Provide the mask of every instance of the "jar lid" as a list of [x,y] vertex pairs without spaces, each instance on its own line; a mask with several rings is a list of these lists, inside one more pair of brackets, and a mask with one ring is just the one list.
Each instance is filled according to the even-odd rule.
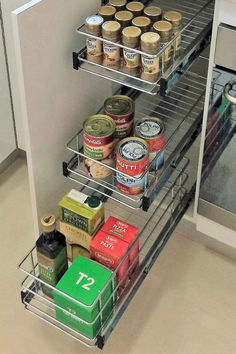
[[160,8],[156,6],[149,6],[145,8],[144,13],[149,16],[159,16],[163,13],[162,12],[161,8]]
[[97,15],[93,15],[86,18],[86,24],[87,26],[93,28],[91,27],[98,26],[102,25],[102,24],[104,21],[102,17]]
[[125,6],[127,1],[125,0],[109,0],[109,5],[115,6],[116,7],[120,7]]
[[97,208],[100,204],[100,199],[96,196],[90,196],[92,197],[88,197],[85,202],[86,203],[87,203],[90,208]]
[[158,33],[152,32],[147,32],[143,34],[142,34],[141,38],[141,42],[147,47],[153,48],[154,47],[158,47],[160,43],[160,35]]
[[132,24],[135,26],[141,27],[148,26],[150,25],[151,21],[148,17],[142,16],[137,16],[139,17],[135,17],[132,21]]
[[115,18],[118,21],[128,21],[132,20],[133,16],[132,12],[128,11],[118,11],[117,13],[116,11]]
[[102,15],[110,16],[114,15],[116,12],[116,8],[110,5],[104,5],[106,6],[101,6],[98,11],[99,15],[104,16]]
[[[102,30],[103,36],[107,36],[106,37],[112,36],[112,37],[119,34],[121,27],[120,23],[116,21],[105,21],[102,26]],[[107,39],[109,39],[108,37]]]
[[133,1],[129,3],[126,6],[127,10],[132,11],[142,11],[144,8],[144,4],[140,2],[136,1]]
[[124,28],[122,32],[123,33],[121,34],[127,38],[138,38],[141,34],[142,32],[140,28],[135,26],[129,26],[125,28]]
[[43,231],[48,233],[53,232],[56,228],[56,218],[55,216],[51,214],[46,214],[48,215],[44,215],[41,219],[41,222]]
[[179,27],[182,23],[182,14],[180,12],[174,11],[169,11],[164,14],[164,19],[167,21],[171,22],[174,28],[175,27]]
[[157,31],[161,38],[168,36],[169,36],[173,33],[172,32],[173,27],[171,23],[167,21],[158,21],[154,23],[153,28]]

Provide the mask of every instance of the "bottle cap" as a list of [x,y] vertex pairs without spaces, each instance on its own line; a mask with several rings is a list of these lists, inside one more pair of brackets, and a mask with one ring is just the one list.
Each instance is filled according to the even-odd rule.
[[116,11],[115,7],[114,7],[110,5],[104,5],[106,6],[101,6],[98,11],[99,15],[102,16],[113,16],[116,12]]
[[121,10],[125,9],[125,6],[127,1],[125,0],[109,0],[109,5],[114,6],[118,11]]
[[118,21],[131,21],[133,17],[133,14],[129,11],[118,11],[117,13],[116,11],[115,18]]
[[104,21],[102,17],[97,15],[94,15],[87,17],[85,22],[86,30],[89,33],[96,35],[100,35],[101,31],[101,26]]
[[104,23],[103,22],[102,28],[102,32],[103,38],[110,39],[112,40],[115,37],[119,37],[121,26],[119,22],[115,21],[108,21]]
[[135,26],[131,26],[124,28],[122,32],[122,36],[123,44],[130,46],[134,48],[138,47],[139,43],[139,41],[142,31],[141,33],[141,29]]
[[144,15],[148,17],[153,21],[156,21],[161,20],[162,12],[161,8],[156,6],[149,6],[147,7],[146,7],[144,11]]
[[136,12],[140,12],[140,11],[142,12],[144,8],[144,4],[140,2],[137,1],[133,1],[129,3],[126,6],[127,10],[128,10],[134,13]]
[[92,197],[88,197],[86,201],[86,202],[90,208],[97,208],[100,204],[101,203],[100,199],[96,196],[90,196]]
[[171,23],[167,21],[158,21],[154,23],[153,27],[156,32],[160,35],[162,41],[169,39],[170,36],[171,38],[173,27]]
[[160,36],[158,33],[152,32],[146,32],[148,33],[144,33],[141,37],[141,48],[142,50],[151,54],[154,54],[159,49],[160,43]]
[[182,22],[182,14],[180,12],[174,11],[169,11],[165,13],[163,19],[164,17],[164,20],[168,21],[172,24],[173,28],[174,29],[179,28],[181,26]]
[[56,218],[55,216],[51,214],[46,214],[48,215],[44,215],[41,219],[41,222],[43,231],[48,233],[53,232],[56,228]]
[[132,23],[134,26],[141,27],[149,26],[151,22],[151,21],[148,17],[142,16],[141,16],[134,18],[132,21]]

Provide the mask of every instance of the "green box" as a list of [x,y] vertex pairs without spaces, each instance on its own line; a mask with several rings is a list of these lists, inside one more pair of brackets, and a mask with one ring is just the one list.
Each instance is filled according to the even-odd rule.
[[[101,301],[95,301],[99,294],[110,279],[113,272],[93,261],[80,256],[79,255],[58,283],[55,288],[74,298],[71,300],[57,291],[53,289],[54,303],[69,312],[66,312],[56,307],[56,318],[63,323],[76,330],[90,339],[93,339],[98,333],[101,326],[106,320],[111,313],[114,306],[112,292],[116,288],[115,279],[111,281],[101,296]],[[100,308],[105,306],[102,312],[102,320],[100,315],[98,316]],[[74,299],[79,301],[83,304],[78,304]],[[89,323],[82,322],[84,321]]]

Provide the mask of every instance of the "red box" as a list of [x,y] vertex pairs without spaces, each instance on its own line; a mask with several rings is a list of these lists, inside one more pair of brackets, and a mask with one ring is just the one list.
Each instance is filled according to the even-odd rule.
[[[90,249],[91,257],[98,261],[100,263],[104,265],[113,270],[116,270],[122,259],[128,251],[128,244],[122,240],[112,235],[109,235],[101,231],[99,231],[91,242],[90,245]],[[117,282],[121,287],[125,287],[128,280],[128,272],[129,262],[127,256],[119,269],[117,273]]]
[[[128,248],[130,249],[135,241],[138,235],[139,230],[138,228],[127,223],[114,217],[110,216],[106,222],[101,229],[101,231],[111,236],[114,236],[119,239],[124,241],[128,244]],[[139,242],[138,240],[129,255],[129,273],[131,276],[131,274],[139,264]]]

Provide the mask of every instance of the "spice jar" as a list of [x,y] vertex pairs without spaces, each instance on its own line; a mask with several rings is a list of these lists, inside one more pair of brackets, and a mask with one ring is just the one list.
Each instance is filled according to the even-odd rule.
[[141,16],[137,17],[135,17],[132,21],[132,25],[140,28],[142,32],[143,33],[148,32],[150,29],[151,20],[147,17]]
[[[144,55],[143,54],[141,59],[142,63],[142,71],[141,78],[147,81],[154,82],[156,82],[158,78],[160,70],[159,59],[159,57],[156,57],[152,58],[148,56]],[[141,50],[147,53],[152,55],[157,54],[159,49],[160,49],[160,37],[157,33],[153,32],[148,32],[141,35]]]
[[173,28],[174,35],[177,36],[173,44],[174,57],[178,57],[180,55],[181,45],[181,34],[177,35],[179,34],[182,26],[182,15],[180,12],[174,11],[169,11],[164,14],[164,19],[172,24]]
[[144,7],[143,3],[137,1],[133,1],[129,3],[126,6],[126,8],[127,10],[132,12],[133,13],[134,17],[141,16],[143,13]]
[[[123,71],[131,75],[137,76],[140,72],[141,61],[140,58],[140,54],[139,54],[128,49],[124,49],[123,52]],[[122,42],[123,44],[132,48],[137,48],[139,45],[140,40],[141,32],[140,28],[134,26],[130,26],[123,29],[122,34]]]
[[[90,37],[86,39],[87,51],[87,59],[90,61],[100,64],[102,64],[103,57],[102,48],[102,43],[99,39],[91,38]],[[102,24],[104,20],[101,16],[93,15],[95,16],[90,16],[86,19],[85,23],[86,29],[87,32],[96,36],[101,36],[101,32]]]
[[133,18],[133,14],[129,11],[118,11],[115,15],[115,20],[120,23],[121,27],[121,29],[126,28],[124,27],[130,26],[131,22]]
[[[116,46],[115,45],[110,43],[104,42],[103,47],[103,65],[108,67],[113,68],[118,70],[120,67],[120,47]],[[102,34],[103,38],[110,40],[110,41],[118,43],[120,40],[120,34],[121,26],[119,22],[115,21],[108,21],[102,24]]]
[[119,11],[125,10],[126,5],[127,1],[125,0],[109,0],[109,5],[114,6],[118,12]]
[[152,24],[156,22],[161,20],[162,16],[162,12],[161,8],[160,8],[156,6],[149,6],[144,9],[144,16],[148,17],[151,21]]
[[[170,22],[166,21],[157,21],[159,22],[155,22],[153,26],[154,30],[155,31],[160,35],[161,41],[162,46],[163,46],[167,45],[170,40],[172,39],[173,29],[172,25]],[[164,67],[165,69],[169,67],[171,63],[172,55],[172,46],[170,45],[165,49],[164,54]]]
[[108,5],[104,6],[101,6],[98,11],[98,13],[102,18],[103,16],[104,21],[109,21],[114,19],[114,16],[116,12],[116,8],[112,6]]

